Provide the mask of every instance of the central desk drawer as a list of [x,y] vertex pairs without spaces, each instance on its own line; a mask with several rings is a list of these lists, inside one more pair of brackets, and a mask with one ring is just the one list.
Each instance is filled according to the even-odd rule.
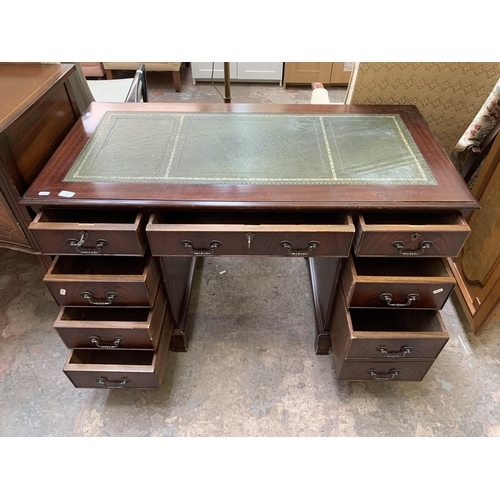
[[345,213],[305,212],[276,213],[242,212],[185,212],[165,212],[152,215],[146,229],[152,253],[156,256],[183,256],[196,255],[200,256],[223,255],[243,256],[251,255],[313,257],[318,256],[347,257],[349,253],[355,231],[351,216]]
[[144,233],[145,217],[141,212],[122,210],[116,210],[76,209],[72,210],[56,209],[45,209],[38,214],[29,227],[43,252],[50,255],[139,255],[144,255],[147,245],[147,240]]
[[161,384],[166,363],[172,329],[172,325],[167,314],[163,323],[157,351],[139,350],[94,350],[76,349],[71,351],[63,370],[75,387],[79,388],[128,389],[158,389]]
[[165,316],[170,316],[166,312],[167,305],[165,295],[162,286],[159,286],[156,299],[152,308],[132,308],[124,307],[120,308],[96,307],[62,307],[54,324],[54,328],[58,333],[65,345],[69,348],[84,348],[108,350],[113,349],[153,349],[157,347],[162,322]]
[[357,233],[354,245],[354,251],[357,256],[434,257],[438,256],[447,257],[457,257],[470,231],[469,226],[460,214],[444,213],[366,212],[358,214],[357,225]]
[[44,279],[59,306],[114,306],[149,307],[153,305],[160,280],[160,270],[157,262],[149,253],[144,257],[117,256],[113,258],[103,258],[99,256],[91,256],[84,258],[77,256],[56,256]]
[[344,263],[341,279],[342,287],[346,301],[348,307],[356,307],[375,308],[388,307],[394,309],[406,308],[413,309],[441,309],[454,289],[455,281],[451,270],[445,259],[439,258],[422,259],[418,258],[387,258],[383,259],[366,257],[358,258],[351,254],[348,260]]

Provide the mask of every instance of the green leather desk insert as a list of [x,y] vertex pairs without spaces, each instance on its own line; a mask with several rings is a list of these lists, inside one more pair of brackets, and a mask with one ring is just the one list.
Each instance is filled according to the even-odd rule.
[[226,184],[381,184],[435,185],[436,181],[401,118],[396,114],[330,114],[209,113],[132,112],[106,112],[102,120],[85,146],[64,180],[72,182],[122,182]]

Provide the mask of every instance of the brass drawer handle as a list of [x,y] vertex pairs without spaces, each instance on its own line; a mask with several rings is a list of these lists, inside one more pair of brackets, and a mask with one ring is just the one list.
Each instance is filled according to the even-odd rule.
[[76,252],[82,254],[100,254],[103,247],[108,244],[107,240],[101,239],[97,240],[95,248],[87,247],[83,247],[83,243],[88,239],[89,233],[84,231],[80,232],[80,239],[78,240],[74,238],[70,238],[66,241],[70,246],[74,247]]
[[391,369],[388,374],[381,374],[379,375],[377,371],[373,369],[371,369],[367,370],[367,372],[372,378],[374,380],[391,380],[393,379],[401,373],[401,371],[396,369]]
[[291,242],[287,241],[280,242],[280,246],[287,250],[289,256],[300,257],[306,257],[310,255],[312,251],[320,246],[320,243],[316,241],[310,241],[306,250],[293,250]]
[[119,297],[118,293],[114,292],[110,292],[107,294],[107,298],[103,300],[94,300],[92,292],[83,291],[80,295],[84,298],[88,300],[91,305],[104,306],[112,305],[112,301],[117,298]]
[[400,351],[388,351],[386,347],[384,346],[380,346],[375,349],[381,354],[382,354],[382,357],[389,358],[400,358],[404,357],[412,352],[413,348],[409,346],[402,346]]
[[407,256],[417,256],[423,254],[425,250],[429,249],[433,245],[433,241],[422,241],[419,246],[419,249],[415,250],[405,250],[405,246],[403,242],[399,241],[395,241],[390,245],[398,250],[400,255]]
[[104,377],[97,377],[95,381],[106,388],[115,388],[120,389],[124,388],[127,383],[130,383],[130,379],[126,377],[121,377],[123,378],[119,381],[109,381]]
[[412,302],[420,299],[420,298],[419,294],[414,293],[410,294],[407,295],[407,302],[405,303],[392,303],[392,294],[388,293],[383,293],[379,296],[381,300],[386,301],[387,305],[393,307],[405,307],[410,306]]
[[198,256],[208,256],[214,254],[214,250],[218,248],[222,245],[220,241],[214,240],[210,242],[210,249],[195,249],[192,242],[188,240],[181,241],[181,245],[190,250],[191,254]]
[[99,337],[95,336],[90,336],[88,340],[92,343],[95,347],[105,349],[114,349],[119,347],[120,343],[126,340],[122,337],[118,336],[114,337],[113,342],[113,344],[101,344],[101,340]]

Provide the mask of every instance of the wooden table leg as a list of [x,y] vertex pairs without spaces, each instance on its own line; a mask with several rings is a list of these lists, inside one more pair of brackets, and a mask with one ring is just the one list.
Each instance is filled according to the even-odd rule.
[[160,257],[161,266],[163,274],[163,281],[166,292],[168,303],[168,312],[171,317],[173,325],[173,330],[170,343],[170,349],[174,351],[186,352],[188,348],[188,336],[186,330],[186,322],[196,261],[196,257]]
[[172,74],[173,74],[174,88],[176,92],[180,92],[181,90],[181,85],[180,72],[178,71],[173,71]]
[[330,327],[333,311],[333,307],[341,265],[343,260],[341,258],[321,257],[309,257],[307,260],[311,279],[316,321],[316,327],[315,350],[316,354],[328,354],[331,348]]

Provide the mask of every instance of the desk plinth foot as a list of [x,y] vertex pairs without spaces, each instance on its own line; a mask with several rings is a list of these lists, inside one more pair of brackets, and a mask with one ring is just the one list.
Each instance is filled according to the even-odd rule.
[[313,297],[316,324],[315,353],[319,355],[329,354],[331,349],[330,326],[332,318],[334,301],[341,267],[343,262],[341,258],[329,257],[311,257],[307,259],[311,282]]
[[171,351],[176,352],[188,352],[188,337],[186,332],[180,330],[174,329],[171,336],[170,343],[169,347]]
[[315,340],[315,354],[320,355],[326,355],[330,353],[332,345],[331,343],[330,332],[323,332],[316,335]]
[[160,259],[164,280],[164,284],[167,296],[168,304],[168,312],[171,316],[172,322],[174,326],[170,342],[170,350],[177,352],[187,352],[188,348],[188,337],[186,330],[187,317],[196,262],[196,258],[192,257],[161,257]]

